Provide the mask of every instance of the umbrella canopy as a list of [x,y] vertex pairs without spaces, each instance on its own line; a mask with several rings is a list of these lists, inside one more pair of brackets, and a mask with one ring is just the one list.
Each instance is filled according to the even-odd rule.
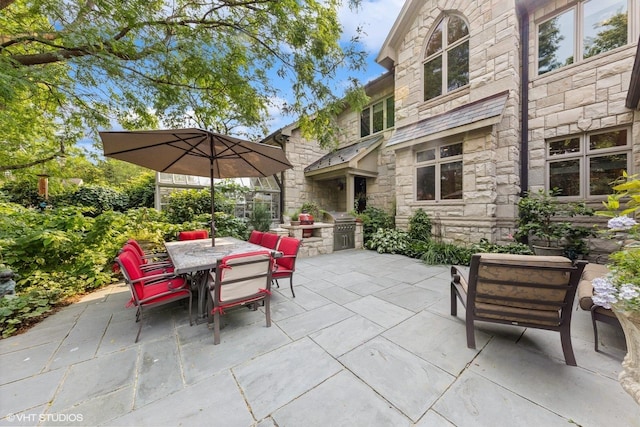
[[268,145],[253,142],[196,128],[183,129],[152,130],[140,131],[116,131],[100,132],[105,156],[125,161],[160,172],[210,177],[212,199],[211,208],[212,220],[211,227],[212,245],[215,245],[214,204],[214,178],[264,177],[272,175],[292,167],[282,149]]

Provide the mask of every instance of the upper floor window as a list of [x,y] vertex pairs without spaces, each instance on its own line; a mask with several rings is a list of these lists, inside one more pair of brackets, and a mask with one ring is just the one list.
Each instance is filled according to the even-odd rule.
[[548,188],[560,188],[560,196],[586,198],[590,196],[601,196],[611,194],[611,183],[622,175],[622,171],[630,171],[630,132],[626,129],[611,130],[595,132],[566,137],[561,139],[552,139],[547,141],[547,178]]
[[424,70],[424,100],[426,101],[469,84],[469,33],[467,24],[461,17],[454,15],[449,15],[440,20],[429,39],[425,53]]
[[463,145],[461,142],[428,149],[416,153],[416,200],[421,201],[455,199],[462,199],[462,188],[463,166],[462,161]]
[[629,39],[629,29],[628,16],[629,4],[634,0],[590,0],[577,2],[574,6],[559,13],[538,25],[538,75],[560,68],[627,44]]
[[391,96],[368,107],[364,108],[361,114],[361,125],[360,136],[363,137],[376,133],[394,126],[394,97]]

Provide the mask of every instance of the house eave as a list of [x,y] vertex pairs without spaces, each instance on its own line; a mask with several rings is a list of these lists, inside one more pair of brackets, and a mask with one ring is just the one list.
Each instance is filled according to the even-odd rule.
[[625,103],[625,106],[631,109],[640,110],[640,39],[638,43],[635,59],[631,74],[630,84]]

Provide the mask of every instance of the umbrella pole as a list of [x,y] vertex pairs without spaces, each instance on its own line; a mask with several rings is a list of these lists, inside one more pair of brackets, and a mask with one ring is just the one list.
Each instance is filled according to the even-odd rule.
[[215,211],[215,207],[214,184],[214,161],[212,157],[210,160],[210,180],[211,202],[211,231],[212,247],[215,247],[215,219],[214,215]]

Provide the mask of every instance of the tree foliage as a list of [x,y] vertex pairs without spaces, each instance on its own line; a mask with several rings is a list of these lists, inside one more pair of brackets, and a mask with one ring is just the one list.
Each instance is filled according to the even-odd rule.
[[[340,44],[341,27],[336,13],[343,0],[219,0],[191,1],[133,0],[125,2],[102,0],[71,2],[60,0],[6,0],[0,2],[0,127],[0,142],[9,149],[0,160],[0,165],[25,163],[21,153],[30,158],[46,158],[60,152],[60,140],[71,146],[81,138],[84,128],[111,127],[116,120],[126,129],[195,125],[227,134],[234,126],[255,130],[264,136],[268,109],[282,96],[278,88],[284,86],[291,88],[293,101],[283,106],[286,112],[301,118],[307,133],[311,132],[327,145],[332,138],[333,115],[347,104],[354,106],[362,105],[366,97],[355,79],[345,96],[335,90],[345,82],[333,82],[340,69],[359,69],[365,62],[357,37],[347,44]],[[360,0],[344,0],[356,8]]]

